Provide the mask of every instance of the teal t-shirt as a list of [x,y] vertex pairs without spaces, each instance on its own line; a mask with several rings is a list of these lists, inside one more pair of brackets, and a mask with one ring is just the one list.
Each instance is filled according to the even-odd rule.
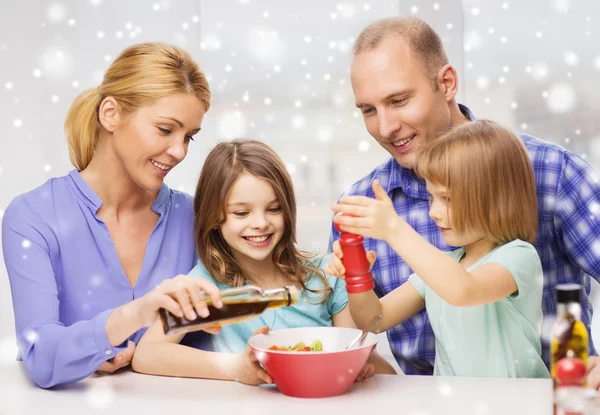
[[[326,275],[327,280],[334,292],[327,302],[318,305],[318,301],[321,297],[320,293],[315,294],[301,289],[301,295],[297,303],[292,306],[266,310],[261,316],[251,320],[223,326],[220,334],[212,336],[212,350],[219,352],[239,353],[244,350],[249,339],[258,328],[269,326],[271,330],[302,327],[327,326],[333,326],[332,316],[342,311],[347,306],[348,298],[344,281],[332,276]],[[222,291],[230,287],[215,280],[199,260],[197,264],[188,275],[205,279],[212,282]],[[324,288],[321,279],[314,275],[307,283],[309,289],[319,289]],[[321,261],[321,269],[325,266],[329,259],[329,255]]]
[[[494,249],[469,268],[471,270],[484,264],[495,263],[506,267],[512,275],[518,288],[518,293],[491,304],[468,307],[451,306],[438,295],[415,274],[408,278],[425,301],[426,309],[436,339],[436,357],[434,367],[434,375],[450,376],[547,378],[550,374],[541,357],[541,346],[540,339],[542,316],[541,306],[543,287],[543,277],[540,259],[534,247],[530,244],[520,240],[516,240]],[[448,253],[459,262],[465,252],[464,247]]]

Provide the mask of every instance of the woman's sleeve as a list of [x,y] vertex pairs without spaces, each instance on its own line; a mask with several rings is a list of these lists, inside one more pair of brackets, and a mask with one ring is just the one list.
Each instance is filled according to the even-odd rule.
[[53,233],[48,225],[35,217],[27,205],[17,199],[6,209],[2,223],[2,239],[4,259],[8,273],[12,295],[17,342],[20,356],[27,372],[33,381],[42,388],[79,381],[93,373],[107,360],[113,357],[127,346],[115,347],[110,345],[106,332],[106,320],[113,310],[106,310],[90,320],[77,322],[68,327],[60,322],[58,289],[52,262],[50,245],[56,246]]

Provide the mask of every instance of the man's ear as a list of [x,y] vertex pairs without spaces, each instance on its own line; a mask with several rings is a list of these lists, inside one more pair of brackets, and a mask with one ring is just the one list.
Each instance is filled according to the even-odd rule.
[[447,64],[442,67],[438,73],[437,78],[438,85],[445,97],[447,102],[453,100],[458,92],[458,76],[456,70],[451,64]]
[[104,128],[105,129],[110,132],[114,132],[115,128],[119,121],[118,105],[116,101],[113,97],[109,96],[104,98],[99,107],[98,113],[99,121]]

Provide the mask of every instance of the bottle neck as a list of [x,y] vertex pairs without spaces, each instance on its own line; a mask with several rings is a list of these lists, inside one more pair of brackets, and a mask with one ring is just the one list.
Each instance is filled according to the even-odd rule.
[[[258,298],[267,301],[276,301],[283,302],[288,306],[297,303],[299,296],[299,290],[293,286],[289,286],[267,290],[263,290],[259,287],[252,285],[248,285],[242,287],[232,288],[221,291],[222,298],[225,303],[233,302],[242,297],[247,297]],[[205,300],[209,303],[211,298],[205,296]]]
[[285,287],[279,288],[265,291],[265,297],[271,299],[276,300],[280,300],[284,301],[286,306],[289,306],[297,303],[299,298],[300,292],[296,287],[292,286],[287,286]]
[[273,298],[271,297],[280,298],[286,295],[287,293],[286,289],[282,287],[283,288],[279,288],[264,290],[263,292],[263,296],[267,298]]
[[571,302],[567,303],[557,303],[557,314],[559,317],[564,315],[568,313],[575,317],[576,320],[581,321],[581,307],[580,303],[576,302]]

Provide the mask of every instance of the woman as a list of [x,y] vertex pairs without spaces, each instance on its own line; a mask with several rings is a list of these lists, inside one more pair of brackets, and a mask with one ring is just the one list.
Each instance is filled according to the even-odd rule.
[[97,371],[111,372],[129,364],[144,328],[156,321],[159,307],[190,318],[208,312],[200,291],[207,291],[219,303],[219,294],[213,284],[181,275],[195,266],[192,197],[168,188],[163,182],[166,175],[185,158],[190,142],[201,127],[202,119],[210,104],[210,92],[206,78],[189,54],[176,47],[157,43],[130,46],[110,66],[100,86],[83,92],[72,105],[65,124],[71,160],[76,169],[63,177],[53,178],[38,188],[15,198],[5,212],[2,227],[3,251],[11,286],[19,354],[29,375],[42,388],[78,381]]

